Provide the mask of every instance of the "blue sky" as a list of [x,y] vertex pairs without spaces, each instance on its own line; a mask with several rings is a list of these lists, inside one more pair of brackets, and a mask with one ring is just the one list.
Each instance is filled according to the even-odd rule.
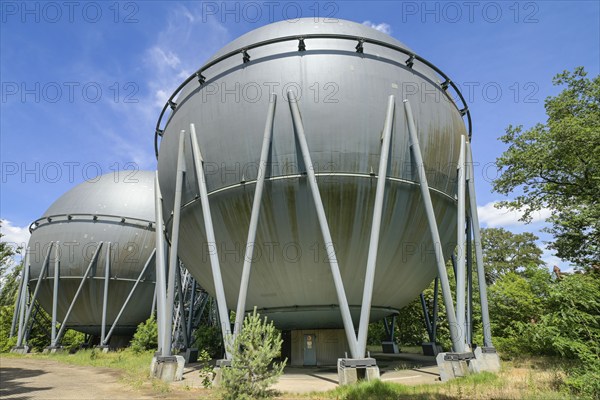
[[[28,224],[37,218],[62,194],[80,182],[98,175],[133,168],[156,169],[153,142],[154,125],[166,98],[182,80],[203,64],[213,53],[239,35],[266,24],[288,18],[321,16],[340,18],[368,24],[393,36],[439,67],[462,87],[474,120],[473,142],[475,161],[479,163],[477,174],[477,192],[483,226],[502,226],[515,232],[531,231],[547,239],[539,230],[547,213],[539,213],[536,223],[525,226],[517,222],[518,215],[494,209],[493,203],[503,198],[491,190],[490,180],[495,174],[494,161],[505,148],[497,139],[509,124],[522,124],[528,127],[545,119],[543,99],[560,91],[551,85],[552,75],[582,65],[593,77],[600,72],[600,3],[596,1],[568,1],[378,2],[374,1],[320,2],[187,2],[143,1],[74,2],[2,1],[0,11],[0,77],[1,85],[0,145],[1,171],[0,216],[4,221],[2,229],[8,241],[26,242]],[[545,261],[569,267],[545,252]]]

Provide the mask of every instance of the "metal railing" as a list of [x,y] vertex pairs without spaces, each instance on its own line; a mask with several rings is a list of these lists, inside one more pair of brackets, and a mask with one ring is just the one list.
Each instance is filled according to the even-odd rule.
[[[182,82],[171,95],[160,113],[155,129],[155,136],[154,140],[155,152],[156,157],[158,158],[158,137],[163,135],[164,129],[161,129],[162,120],[168,108],[175,112],[177,105],[174,100],[184,87],[193,80],[197,79],[201,88],[205,83],[207,78],[202,74],[208,69],[225,60],[237,55],[241,55],[241,60],[243,64],[251,62],[251,56],[247,51],[272,44],[290,41],[298,41],[298,46],[297,51],[302,52],[307,50],[306,40],[311,39],[339,39],[358,42],[355,48],[357,54],[364,54],[364,44],[371,44],[393,50],[408,56],[405,65],[412,70],[415,61],[420,62],[435,71],[443,80],[439,85],[442,90],[455,106],[463,117],[466,115],[468,124],[468,135],[470,140],[472,133],[472,122],[470,112],[463,96],[459,89],[453,81],[435,65],[411,51],[402,47],[384,41],[352,35],[332,34],[308,34],[302,35],[285,36],[266,40],[254,43],[229,52],[207,63]],[[463,107],[458,106],[453,98],[448,92],[448,88],[452,88],[458,96]]]
[[130,217],[125,217],[107,214],[75,213],[69,213],[67,214],[58,214],[42,217],[31,223],[29,227],[29,232],[31,233],[40,226],[49,224],[54,222],[75,221],[82,222],[82,221],[119,223],[139,226],[152,229],[155,222],[143,219]]

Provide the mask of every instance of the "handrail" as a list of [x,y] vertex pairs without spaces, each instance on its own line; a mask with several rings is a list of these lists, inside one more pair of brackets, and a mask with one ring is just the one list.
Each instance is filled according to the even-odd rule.
[[306,51],[306,45],[305,41],[308,39],[338,39],[356,41],[356,52],[360,54],[364,53],[364,43],[372,44],[394,50],[409,56],[405,63],[411,70],[415,60],[420,62],[432,69],[445,80],[439,85],[446,95],[456,106],[456,102],[447,92],[448,87],[452,87],[462,103],[462,108],[457,107],[462,117],[467,115],[468,127],[468,135],[470,140],[472,135],[472,122],[470,112],[467,104],[460,90],[452,80],[436,66],[427,60],[411,51],[402,47],[384,41],[352,35],[336,34],[305,34],[279,37],[258,42],[245,46],[229,52],[209,62],[200,68],[181,83],[171,95],[161,111],[155,129],[155,136],[154,140],[155,152],[156,157],[158,158],[158,137],[163,135],[163,131],[160,127],[164,115],[168,107],[176,111],[177,105],[174,101],[175,98],[185,86],[195,78],[198,79],[200,86],[204,85],[206,78],[203,74],[206,70],[219,63],[236,55],[242,55],[242,63],[249,63],[251,58],[248,51],[263,46],[289,41],[298,41],[298,52]]
[[77,221],[86,221],[88,216],[92,222],[117,222],[143,226],[150,228],[154,226],[154,221],[151,221],[139,218],[130,217],[126,217],[108,214],[84,213],[66,213],[64,214],[56,214],[39,218],[31,223],[29,227],[29,232],[31,233],[41,225],[49,224],[53,222],[64,221],[69,221],[74,219],[78,216]]

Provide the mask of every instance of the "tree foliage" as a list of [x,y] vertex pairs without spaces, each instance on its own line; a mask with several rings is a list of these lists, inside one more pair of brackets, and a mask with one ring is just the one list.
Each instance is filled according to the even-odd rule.
[[548,118],[545,123],[539,123],[526,131],[520,126],[509,126],[500,140],[510,146],[496,161],[501,174],[494,180],[494,189],[498,192],[507,195],[518,189],[519,193],[514,199],[501,202],[501,206],[524,211],[523,220],[530,221],[534,212],[547,207],[553,211],[549,220],[551,227],[547,230],[555,237],[550,247],[557,251],[557,256],[584,267],[600,263],[600,174],[600,75],[590,80],[583,68],[579,67],[572,72],[565,71],[554,78],[553,83],[557,86],[567,86],[556,96],[547,97],[545,107]]
[[482,245],[486,277],[486,281],[489,285],[507,273],[521,271],[531,267],[537,267],[543,265],[542,257],[542,251],[536,243],[538,237],[531,233],[527,232],[516,234],[502,228],[489,228],[481,230]]
[[271,394],[268,389],[271,384],[275,383],[283,371],[286,361],[273,363],[273,359],[280,357],[282,341],[280,332],[276,330],[272,322],[267,322],[266,316],[263,320],[254,308],[253,314],[246,316],[242,329],[228,349],[232,355],[231,367],[223,369],[222,386],[224,390],[224,398],[232,400],[268,398]]
[[157,349],[158,345],[158,328],[156,319],[153,313],[146,321],[139,324],[131,342],[131,348],[135,353],[139,353],[148,350]]

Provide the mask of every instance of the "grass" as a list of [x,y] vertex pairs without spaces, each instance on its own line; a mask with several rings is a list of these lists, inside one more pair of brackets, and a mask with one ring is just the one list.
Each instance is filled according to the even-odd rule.
[[412,386],[380,381],[362,382],[355,385],[339,387],[332,391],[320,393],[312,393],[306,397],[313,399],[366,400],[372,399],[390,400],[395,399],[430,400],[489,399],[531,399],[552,400],[569,399],[574,398],[563,390],[564,372],[557,368],[551,360],[530,358],[503,362],[502,371],[498,374],[485,372],[454,380],[444,383]]

